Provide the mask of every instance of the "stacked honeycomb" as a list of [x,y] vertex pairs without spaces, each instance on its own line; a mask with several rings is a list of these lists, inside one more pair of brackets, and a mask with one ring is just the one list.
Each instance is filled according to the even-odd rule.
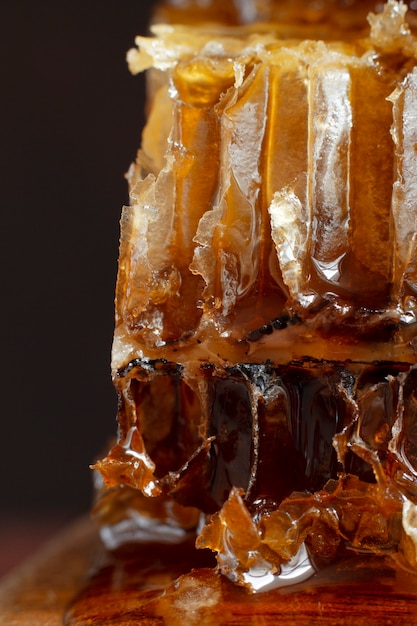
[[413,11],[393,0],[378,9],[373,2],[260,2],[184,2],[162,4],[155,17],[172,23],[153,26],[153,36],[139,39],[127,58],[133,73],[148,69],[148,119],[138,157],[129,174],[131,205],[123,209],[113,359],[114,382],[119,395],[118,440],[106,458],[96,464],[106,483],[97,510],[109,543],[118,543],[153,528],[170,538],[197,531],[197,545],[217,551],[220,569],[237,582],[251,586],[250,572],[261,567],[278,578],[283,566],[305,549],[313,562],[341,556],[348,549],[390,555],[407,569],[417,569],[417,408],[416,397],[417,287],[416,240],[417,222],[417,40],[413,33]]

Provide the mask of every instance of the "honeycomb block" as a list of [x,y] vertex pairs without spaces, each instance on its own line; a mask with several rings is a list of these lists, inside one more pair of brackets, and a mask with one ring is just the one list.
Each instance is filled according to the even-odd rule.
[[128,174],[131,204],[123,209],[112,367],[119,399],[118,440],[106,458],[96,464],[106,484],[96,512],[115,543],[121,521],[145,518],[188,532],[202,527],[196,544],[217,551],[220,569],[238,583],[250,586],[250,568],[263,566],[279,578],[280,569],[304,549],[317,558],[324,550],[330,559],[349,549],[389,554],[406,568],[416,569],[417,465],[416,375],[417,307],[416,219],[417,193],[417,42],[413,28],[413,14],[402,2],[388,1],[381,12],[365,16],[375,3],[312,3],[286,2],[196,3],[184,2],[163,3],[156,15],[172,22],[186,15],[183,25],[154,25],[152,37],[139,37],[128,58],[132,73],[148,70],[148,121],[138,155]]

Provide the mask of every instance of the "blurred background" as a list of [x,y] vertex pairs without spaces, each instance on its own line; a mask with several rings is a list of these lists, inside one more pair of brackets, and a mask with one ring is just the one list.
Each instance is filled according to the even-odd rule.
[[25,558],[61,526],[89,511],[92,495],[92,479],[89,464],[108,449],[110,437],[116,433],[116,401],[110,377],[110,355],[113,327],[113,302],[118,252],[119,218],[122,205],[128,201],[124,176],[138,148],[143,121],[144,78],[130,76],[125,63],[125,53],[134,43],[134,35],[146,33],[152,2],[144,0],[83,0],[41,0],[35,2],[16,0],[1,9],[1,136],[2,240],[1,373],[0,488],[0,575]]

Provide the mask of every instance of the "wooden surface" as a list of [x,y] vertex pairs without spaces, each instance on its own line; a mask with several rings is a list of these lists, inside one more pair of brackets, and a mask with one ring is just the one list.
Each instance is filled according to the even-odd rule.
[[7,626],[62,626],[66,609],[74,596],[85,581],[91,564],[99,548],[99,544],[94,527],[88,518],[74,524],[56,536],[45,548],[17,570],[2,580],[0,587],[0,624]]
[[378,626],[417,625],[417,577],[395,568],[390,561],[383,558],[355,557],[327,568],[303,583],[272,592],[250,595],[213,571],[211,554],[194,551],[191,543],[173,546],[151,544],[129,549],[114,555],[106,553],[100,545],[94,525],[89,520],[83,520],[57,536],[38,556],[5,580],[0,588],[0,624],[8,626],[136,626],[308,626],[316,624],[323,626]]

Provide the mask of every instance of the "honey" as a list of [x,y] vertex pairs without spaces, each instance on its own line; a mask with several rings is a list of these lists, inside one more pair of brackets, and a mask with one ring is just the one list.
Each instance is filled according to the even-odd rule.
[[106,543],[113,548],[160,530],[166,542],[195,537],[197,547],[216,552],[218,571],[251,592],[295,582],[353,553],[392,560],[392,566],[417,574],[416,253],[417,40],[414,34],[414,11],[393,0],[378,9],[373,2],[193,2],[162,3],[156,12],[153,36],[137,38],[138,47],[127,55],[132,72],[149,71],[148,121],[136,162],[129,173],[131,204],[123,209],[112,367],[119,399],[118,440],[106,458],[95,464],[103,479],[96,511]]

